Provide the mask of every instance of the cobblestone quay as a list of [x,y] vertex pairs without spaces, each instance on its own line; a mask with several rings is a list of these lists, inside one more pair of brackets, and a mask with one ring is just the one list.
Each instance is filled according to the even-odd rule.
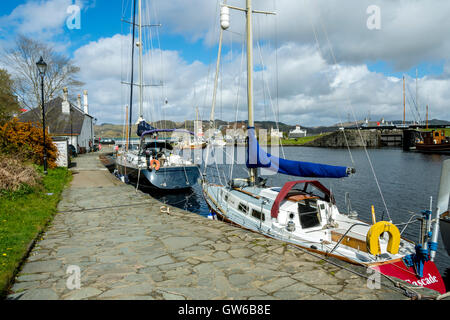
[[380,288],[370,289],[369,281],[361,275],[370,276],[365,269],[358,269],[358,275],[284,243],[217,221],[210,220],[193,213],[171,207],[168,214],[161,203],[131,186],[122,183],[110,174],[100,162],[98,152],[76,157],[77,166],[73,169],[74,179],[69,187],[65,189],[54,220],[32,251],[15,280],[7,299],[221,299],[400,299],[409,299],[390,283],[382,281]]

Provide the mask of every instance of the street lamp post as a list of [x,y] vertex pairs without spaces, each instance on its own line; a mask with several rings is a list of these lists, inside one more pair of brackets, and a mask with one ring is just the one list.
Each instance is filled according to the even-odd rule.
[[39,61],[36,63],[41,79],[41,97],[42,113],[43,135],[43,152],[44,172],[45,176],[47,173],[47,159],[46,140],[46,136],[45,134],[46,130],[45,121],[44,100],[44,87],[43,83],[45,74],[47,69],[47,64],[46,64],[41,56]]

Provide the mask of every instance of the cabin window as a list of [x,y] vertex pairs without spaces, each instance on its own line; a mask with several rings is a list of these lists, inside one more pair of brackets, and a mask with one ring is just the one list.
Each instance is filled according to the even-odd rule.
[[260,220],[265,221],[265,217],[264,213],[261,213],[260,211],[252,209],[252,216]]
[[313,199],[305,199],[305,200],[298,202],[298,210],[300,223],[303,229],[311,228],[313,227],[320,226],[321,222],[319,211],[317,207],[317,202]]
[[248,208],[249,210],[248,206],[245,205],[241,203],[239,203],[238,207],[238,211],[239,210],[242,212],[246,214],[248,213]]
[[224,200],[227,201],[228,201],[228,196],[226,193],[224,196]]

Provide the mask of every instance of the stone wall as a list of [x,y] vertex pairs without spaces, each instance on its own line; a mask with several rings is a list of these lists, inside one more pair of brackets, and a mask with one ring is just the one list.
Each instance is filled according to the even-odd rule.
[[304,146],[319,147],[347,148],[347,142],[349,147],[372,147],[376,148],[381,146],[381,135],[380,131],[376,130],[360,130],[360,132],[357,130],[346,130],[345,131],[339,130],[335,132],[328,134],[322,136],[314,140],[304,144]]

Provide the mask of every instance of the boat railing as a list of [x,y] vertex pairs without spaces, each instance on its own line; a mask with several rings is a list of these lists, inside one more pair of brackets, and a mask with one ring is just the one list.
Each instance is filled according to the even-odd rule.
[[357,225],[363,226],[367,226],[367,224],[359,223],[355,223],[351,225],[347,230],[341,237],[338,241],[337,243],[334,247],[330,252],[326,253],[326,255],[330,254],[340,245],[342,241],[347,235],[354,226],[359,226]]
[[395,225],[398,227],[404,225],[405,225],[401,232],[400,233],[401,236],[403,233],[409,225],[418,221],[420,220],[413,221],[411,220],[415,217],[421,217],[421,215],[415,214],[413,214],[410,219],[405,223],[400,223]]

